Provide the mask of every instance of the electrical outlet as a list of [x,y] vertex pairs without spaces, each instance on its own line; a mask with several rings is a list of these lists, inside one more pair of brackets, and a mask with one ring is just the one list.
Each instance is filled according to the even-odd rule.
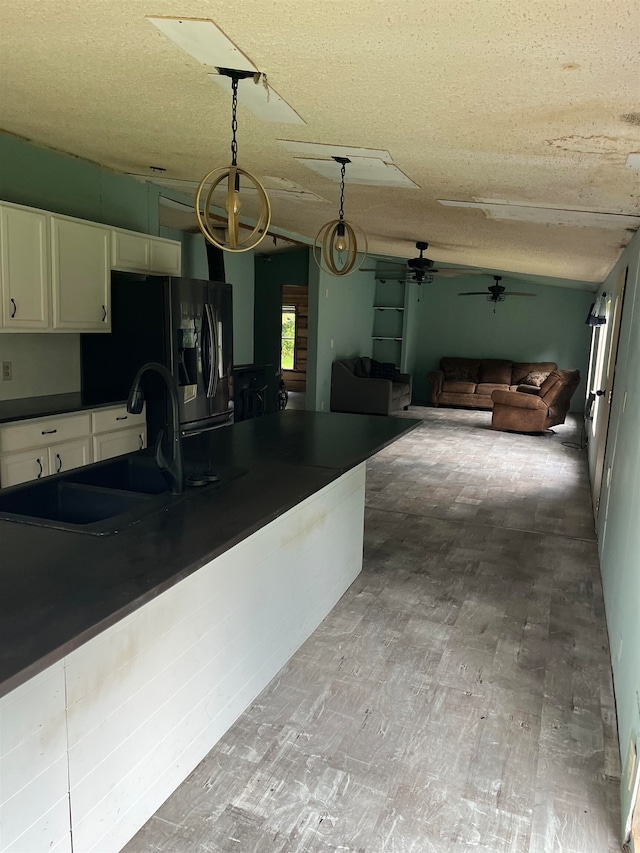
[[2,381],[8,381],[12,380],[12,362],[8,361],[4,361],[6,362],[2,362]]
[[630,792],[633,787],[635,779],[635,772],[637,756],[637,747],[632,735],[629,744],[629,749],[627,761],[627,787]]

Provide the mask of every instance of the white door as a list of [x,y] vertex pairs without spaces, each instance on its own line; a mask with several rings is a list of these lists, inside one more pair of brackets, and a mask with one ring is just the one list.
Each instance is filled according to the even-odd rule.
[[0,318],[5,328],[14,330],[27,329],[46,329],[49,325],[49,252],[46,215],[37,212],[0,205],[0,255],[1,259],[0,278],[2,282],[2,310]]
[[620,328],[627,273],[627,269],[621,270],[616,294],[607,299],[606,306],[607,325],[596,327],[592,356],[595,360],[593,371],[593,383],[590,390],[596,394],[592,410],[592,437],[595,444],[595,458],[592,494],[594,512],[597,517],[599,511],[611,405]]
[[110,331],[110,229],[103,226],[54,217],[50,218],[52,223],[53,328],[80,331]]

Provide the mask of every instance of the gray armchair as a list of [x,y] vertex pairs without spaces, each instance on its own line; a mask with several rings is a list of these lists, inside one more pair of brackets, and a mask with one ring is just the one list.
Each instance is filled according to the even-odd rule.
[[[403,374],[386,365],[380,365],[367,357],[344,359],[333,363],[332,368],[330,409],[334,412],[389,415],[393,410],[408,409],[411,401],[412,379],[411,374]],[[386,373],[394,378],[383,378],[379,376],[371,376],[372,370],[376,373],[376,366],[381,373]]]

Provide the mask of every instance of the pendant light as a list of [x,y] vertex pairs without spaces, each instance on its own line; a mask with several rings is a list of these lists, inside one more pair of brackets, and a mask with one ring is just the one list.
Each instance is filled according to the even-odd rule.
[[[200,229],[207,240],[219,249],[230,252],[244,252],[252,249],[259,244],[266,234],[271,218],[271,207],[266,191],[256,177],[237,165],[237,105],[238,83],[240,79],[252,77],[253,73],[227,69],[219,69],[220,74],[230,77],[232,93],[232,119],[231,166],[214,169],[205,175],[198,187],[195,200],[195,210]],[[240,225],[239,216],[241,208],[240,181],[242,176],[257,192],[260,209],[256,224],[244,238],[240,239]],[[209,210],[213,194],[220,184],[227,180],[227,193],[224,205],[227,215],[225,241],[219,237],[221,226],[219,219],[212,220]],[[205,186],[210,182],[210,186],[201,207]]]
[[[351,162],[348,158],[340,157],[332,157],[341,167],[341,185],[339,218],[328,222],[322,226],[314,241],[313,255],[319,267],[334,276],[345,276],[360,269],[366,257],[368,246],[366,235],[358,226],[354,226],[344,219],[344,193],[346,165]],[[356,233],[356,228],[360,234],[359,242]],[[362,258],[357,262],[360,252]]]

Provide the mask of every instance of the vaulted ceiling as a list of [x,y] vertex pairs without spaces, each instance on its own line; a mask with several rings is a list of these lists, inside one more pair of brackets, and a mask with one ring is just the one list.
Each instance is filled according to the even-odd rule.
[[[148,16],[212,19],[305,121],[295,125],[262,122],[242,106],[239,110],[239,164],[261,177],[272,191],[273,227],[311,242],[321,224],[337,215],[338,182],[309,168],[278,139],[383,150],[416,187],[395,187],[348,183],[345,215],[366,229],[372,252],[399,257],[413,257],[417,238],[430,242],[428,255],[439,262],[597,283],[604,278],[640,221],[639,172],[627,155],[640,152],[640,0],[322,0],[146,0],[145,4],[128,0],[11,0],[0,10],[0,129],[129,174],[152,175],[151,166],[164,168],[164,179],[197,182],[211,168],[229,163],[230,97],[208,77],[214,70],[183,51],[147,20]],[[600,218],[558,215],[559,209],[624,215]],[[495,208],[444,206],[439,201],[499,203]],[[242,210],[251,216],[251,197]]]

